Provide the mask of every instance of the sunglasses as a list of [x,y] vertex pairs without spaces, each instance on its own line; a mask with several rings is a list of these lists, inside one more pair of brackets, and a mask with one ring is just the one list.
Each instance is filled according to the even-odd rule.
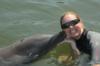
[[61,25],[62,30],[63,29],[70,28],[68,27],[73,26],[80,22],[80,19],[77,19],[73,20],[69,22],[67,22]]

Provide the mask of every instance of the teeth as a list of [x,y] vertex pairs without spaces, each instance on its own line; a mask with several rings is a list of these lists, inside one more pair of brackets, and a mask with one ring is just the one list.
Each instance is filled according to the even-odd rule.
[[75,33],[76,31],[77,30],[73,29],[72,28],[71,33]]

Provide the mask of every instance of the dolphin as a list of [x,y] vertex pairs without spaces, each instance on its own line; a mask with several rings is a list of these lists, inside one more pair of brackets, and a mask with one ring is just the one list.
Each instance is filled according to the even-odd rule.
[[10,45],[6,47],[0,48],[0,66],[28,66],[33,62],[37,60],[41,57],[47,53],[58,44],[64,40],[65,36],[63,32],[59,32],[58,34],[52,35],[39,35],[35,36],[37,35],[34,36],[34,35],[30,37],[27,37],[17,41],[12,44],[10,44]]

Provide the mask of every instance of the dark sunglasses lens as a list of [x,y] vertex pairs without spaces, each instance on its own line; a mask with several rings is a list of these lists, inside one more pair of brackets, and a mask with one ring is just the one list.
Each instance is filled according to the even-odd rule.
[[62,27],[60,28],[65,29],[69,27],[69,25],[68,24],[64,24],[60,26]]
[[81,21],[78,19],[74,19],[76,20],[72,20],[71,22],[74,26],[75,25]]
[[71,26],[75,25],[81,21],[78,19],[76,19],[69,22],[65,22],[67,23],[61,25],[61,28],[64,29],[69,28],[69,26],[73,25]]

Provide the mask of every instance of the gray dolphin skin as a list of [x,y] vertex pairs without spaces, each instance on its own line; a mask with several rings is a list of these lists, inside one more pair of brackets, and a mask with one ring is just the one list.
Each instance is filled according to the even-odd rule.
[[18,41],[13,44],[12,44],[9,46],[2,48],[0,48],[0,66],[28,66],[33,62],[37,60],[42,56],[44,55],[48,52],[59,43],[63,41],[65,37],[66,36],[62,33],[64,32],[59,32],[58,34],[52,35],[41,35],[28,37]]

